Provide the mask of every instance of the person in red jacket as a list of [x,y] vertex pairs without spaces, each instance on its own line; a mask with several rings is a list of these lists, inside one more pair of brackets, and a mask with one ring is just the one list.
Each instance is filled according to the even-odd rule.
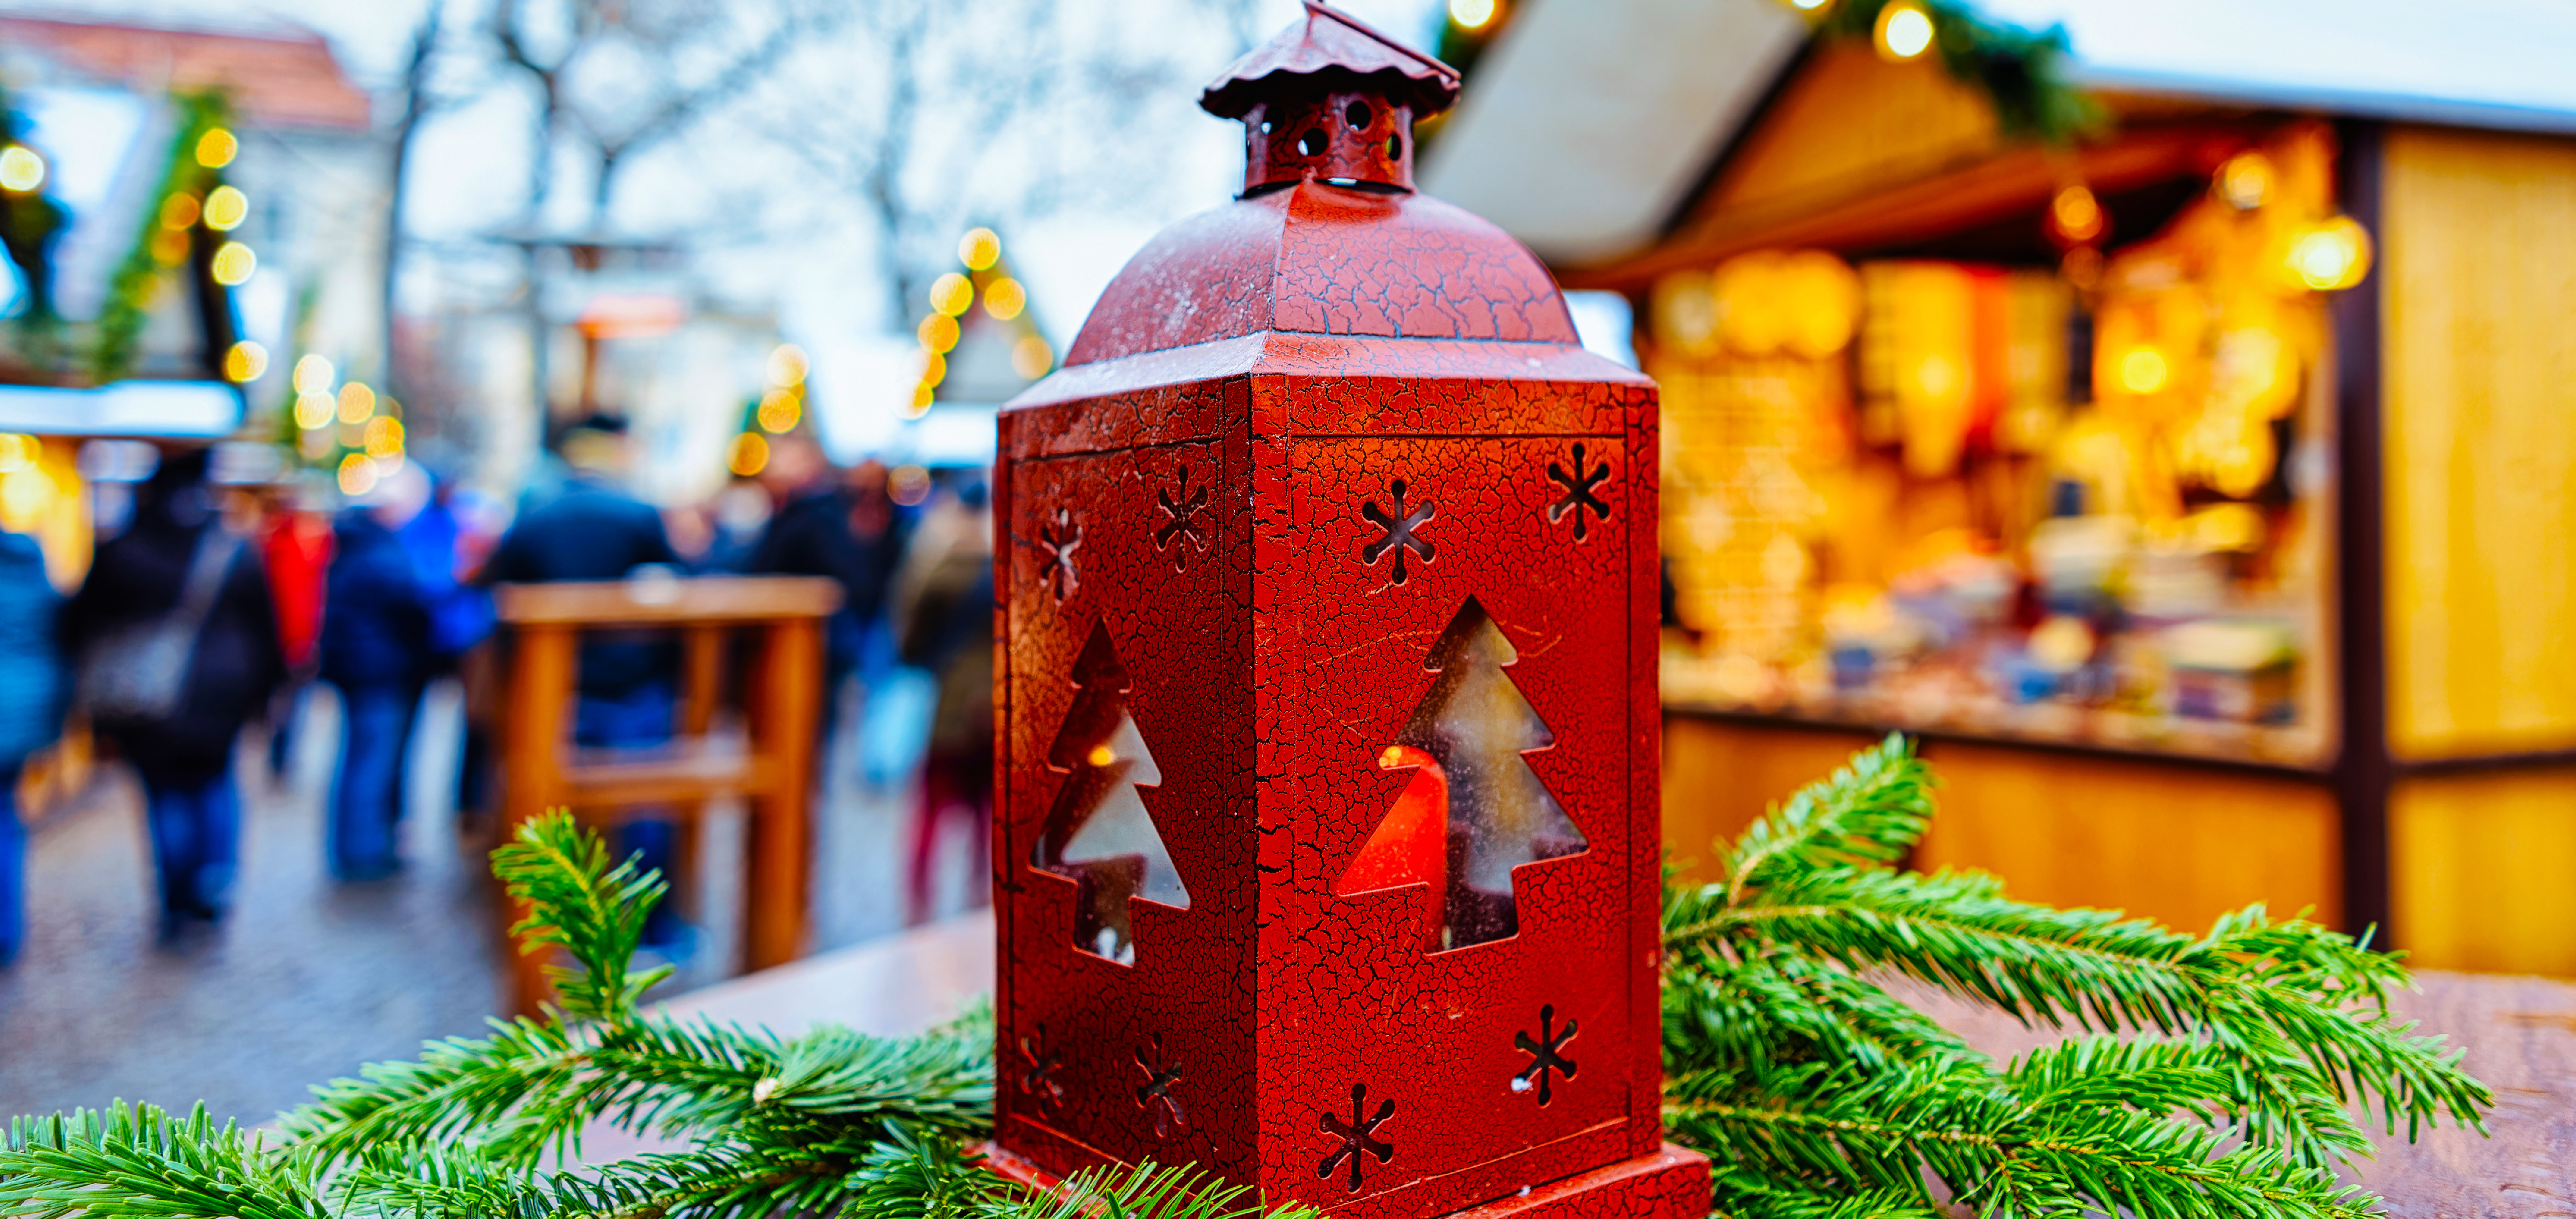
[[325,581],[332,552],[333,532],[328,513],[307,502],[298,489],[290,488],[270,498],[259,540],[276,616],[280,650],[290,678],[274,717],[269,760],[272,773],[285,772],[292,736],[313,673],[324,602]]

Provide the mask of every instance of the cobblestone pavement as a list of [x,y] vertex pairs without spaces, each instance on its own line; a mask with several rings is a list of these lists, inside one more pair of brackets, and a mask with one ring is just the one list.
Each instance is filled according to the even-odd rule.
[[[258,1123],[305,1098],[305,1085],[352,1072],[363,1062],[411,1055],[425,1038],[477,1032],[500,1001],[497,895],[482,866],[488,841],[461,836],[439,775],[452,773],[457,723],[453,689],[434,689],[415,750],[404,874],[384,882],[333,883],[323,870],[321,804],[339,747],[336,701],[323,689],[311,699],[287,775],[272,780],[257,731],[244,738],[244,861],[233,914],[221,930],[176,952],[153,944],[148,850],[142,831],[139,788],[124,770],[111,767],[84,797],[35,826],[29,861],[29,939],[16,965],[0,971],[0,1117],[129,1099],[183,1108],[202,1099],[216,1115]],[[852,944],[900,926],[899,858],[909,794],[869,789],[847,767],[835,767],[817,824],[816,947]],[[728,972],[740,827],[721,816],[710,820],[696,902],[703,948],[686,959],[673,991],[710,983]],[[942,840],[939,911],[959,909],[969,854],[962,832]]]

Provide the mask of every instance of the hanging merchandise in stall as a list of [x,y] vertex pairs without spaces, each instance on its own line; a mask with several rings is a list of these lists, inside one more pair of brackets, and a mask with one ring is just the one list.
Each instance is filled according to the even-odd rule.
[[2366,236],[2333,210],[2330,133],[2309,123],[2248,144],[2220,164],[2208,187],[2144,239],[2103,252],[2110,219],[2080,182],[2057,193],[2042,222],[2063,259],[2054,267],[1762,249],[1661,277],[1652,288],[1652,371],[1666,388],[1667,564],[1679,626],[1665,652],[1665,698],[1676,704],[2307,764],[2331,753],[2325,646],[2327,393],[2324,293],[2356,283],[2370,258]]

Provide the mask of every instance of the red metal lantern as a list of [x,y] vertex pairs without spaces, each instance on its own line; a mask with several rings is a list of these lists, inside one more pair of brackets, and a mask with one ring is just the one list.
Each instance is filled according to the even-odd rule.
[[1195,1162],[1263,1192],[1361,1216],[1432,1216],[1475,1208],[1684,1217],[1707,1212],[1707,1164],[1659,1137],[1656,394],[1648,380],[1582,349],[1553,280],[1536,258],[1490,223],[1411,191],[1412,121],[1454,101],[1456,73],[1312,2],[1304,19],[1235,66],[1201,101],[1249,128],[1246,190],[1239,201],[1163,232],[1114,281],[1059,370],[1003,412],[997,488],[1001,621],[998,879],[1001,1065],[996,1163],[1036,1180],[1106,1161]]

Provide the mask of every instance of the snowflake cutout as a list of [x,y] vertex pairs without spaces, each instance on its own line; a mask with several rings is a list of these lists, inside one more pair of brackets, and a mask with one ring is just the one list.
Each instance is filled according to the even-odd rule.
[[1045,1050],[1046,1032],[1044,1023],[1036,1025],[1035,1038],[1025,1035],[1019,1039],[1018,1047],[1027,1068],[1018,1077],[1021,1089],[1048,1108],[1062,1108],[1067,1091],[1056,1075],[1063,1065],[1062,1054]]
[[1551,461],[1546,470],[1549,479],[1564,487],[1564,494],[1545,509],[1546,520],[1554,524],[1571,511],[1574,519],[1574,536],[1580,542],[1588,536],[1585,515],[1587,508],[1605,522],[1611,514],[1608,505],[1594,494],[1594,489],[1609,478],[1609,466],[1605,460],[1587,472],[1585,465],[1585,446],[1579,443],[1572,448],[1573,471],[1570,475],[1562,465]]
[[1511,1088],[1515,1093],[1530,1090],[1534,1077],[1538,1103],[1543,1107],[1551,1101],[1550,1073],[1554,1072],[1569,1080],[1575,1076],[1577,1063],[1561,1056],[1560,1049],[1576,1035],[1577,1022],[1571,1017],[1561,1031],[1551,1032],[1553,1005],[1543,1005],[1541,1011],[1541,1032],[1536,1040],[1525,1032],[1516,1032],[1514,1042],[1517,1049],[1532,1056],[1535,1061],[1511,1079]]
[[[1202,552],[1208,548],[1207,535],[1196,519],[1209,502],[1210,492],[1204,485],[1193,492],[1189,485],[1190,470],[1185,465],[1180,472],[1180,483],[1177,494],[1171,490],[1157,490],[1157,506],[1167,520],[1152,535],[1158,551],[1170,549],[1176,539]],[[1173,553],[1175,571],[1183,569],[1187,550]]]
[[1365,1116],[1365,1083],[1355,1083],[1351,1091],[1352,1117],[1347,1123],[1331,1111],[1320,1115],[1319,1128],[1323,1133],[1341,1139],[1342,1145],[1319,1163],[1318,1179],[1329,1179],[1344,1162],[1348,1162],[1348,1190],[1355,1193],[1362,1185],[1362,1154],[1373,1155],[1382,1164],[1390,1162],[1395,1150],[1393,1143],[1375,1138],[1374,1132],[1391,1117],[1395,1107],[1393,1100],[1383,1100],[1374,1116]]
[[1168,1138],[1171,1131],[1186,1126],[1186,1117],[1182,1104],[1172,1092],[1172,1086],[1183,1079],[1182,1064],[1175,1060],[1158,1067],[1164,1056],[1161,1036],[1157,1033],[1152,1039],[1152,1055],[1150,1059],[1144,1047],[1139,1047],[1134,1054],[1135,1063],[1148,1081],[1136,1090],[1137,1104],[1153,1113],[1155,1138]]
[[1047,566],[1039,578],[1050,585],[1055,601],[1060,603],[1079,587],[1074,553],[1082,543],[1082,528],[1073,521],[1069,508],[1058,507],[1051,520],[1042,520],[1036,543],[1044,553]]
[[1436,513],[1436,505],[1427,502],[1409,511],[1405,503],[1407,484],[1403,479],[1390,481],[1389,490],[1393,504],[1392,510],[1383,509],[1373,501],[1364,503],[1360,515],[1384,531],[1382,536],[1364,546],[1359,554],[1365,564],[1372,565],[1391,550],[1395,553],[1391,574],[1392,582],[1401,586],[1409,580],[1405,554],[1409,549],[1426,564],[1434,558],[1434,543],[1419,536],[1418,531]]

